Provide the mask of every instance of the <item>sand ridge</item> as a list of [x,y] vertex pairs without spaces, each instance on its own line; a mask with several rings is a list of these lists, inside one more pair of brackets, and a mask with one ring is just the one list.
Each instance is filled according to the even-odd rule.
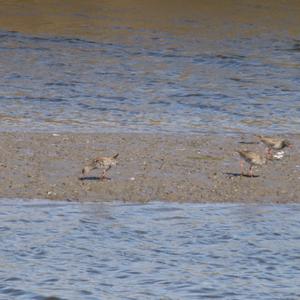
[[[139,202],[146,202],[155,200],[187,202],[252,202],[275,203],[300,202],[300,158],[299,153],[300,135],[287,136],[293,142],[293,148],[286,150],[282,160],[272,161],[262,167],[254,169],[254,173],[258,177],[250,178],[239,176],[239,155],[235,153],[235,149],[248,149],[263,152],[265,148],[262,144],[257,144],[256,138],[250,135],[234,136],[210,135],[178,135],[130,133],[126,134],[47,133],[32,133],[2,132],[0,142],[0,198],[48,199],[78,201],[110,201],[115,200]],[[99,181],[100,170],[91,173],[88,177],[82,180],[81,170],[85,163],[94,157],[101,155],[107,156],[120,152],[118,165],[109,171],[110,181]]]

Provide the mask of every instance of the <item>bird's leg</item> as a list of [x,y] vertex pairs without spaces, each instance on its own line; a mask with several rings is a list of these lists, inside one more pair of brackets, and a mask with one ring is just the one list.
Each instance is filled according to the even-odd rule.
[[253,165],[250,165],[249,171],[248,175],[251,177],[253,177]]
[[107,176],[107,171],[112,167],[110,166],[106,169],[104,169],[100,177],[100,180],[105,180],[103,179],[110,180],[111,178]]
[[270,148],[268,147],[266,148],[265,149],[265,155],[267,159],[270,159]]
[[272,148],[268,148],[267,157],[268,159],[272,159]]
[[103,170],[103,171],[99,178],[101,180],[105,180],[105,179],[109,180],[111,178],[107,177],[106,172],[106,170]]
[[242,176],[244,175],[243,170],[243,162],[241,159],[240,164],[241,177]]

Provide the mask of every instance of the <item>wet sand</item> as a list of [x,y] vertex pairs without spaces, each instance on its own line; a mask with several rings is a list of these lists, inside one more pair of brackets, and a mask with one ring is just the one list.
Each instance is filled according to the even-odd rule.
[[[239,156],[233,150],[238,149],[246,149],[264,151],[264,146],[256,143],[254,136],[190,135],[116,134],[78,134],[68,133],[64,134],[42,133],[0,133],[0,198],[46,199],[80,201],[110,201],[114,200],[144,202],[157,200],[187,202],[250,202],[275,203],[300,202],[300,157],[299,153],[300,135],[287,136],[293,143],[293,148],[286,150],[283,160],[271,161],[265,166],[255,169],[254,173],[258,177],[251,178],[239,176]],[[109,171],[111,181],[99,181],[99,171],[91,172],[87,178],[81,178],[81,170],[87,161],[96,156],[107,155],[120,153],[118,166]]]

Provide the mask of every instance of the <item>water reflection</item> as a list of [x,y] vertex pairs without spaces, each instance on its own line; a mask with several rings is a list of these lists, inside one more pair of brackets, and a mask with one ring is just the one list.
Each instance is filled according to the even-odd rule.
[[44,299],[51,295],[63,299],[97,299],[101,298],[116,299],[164,298],[171,299],[198,299],[202,297],[229,299],[298,299],[300,294],[297,282],[300,275],[299,262],[299,234],[297,227],[300,214],[300,207],[296,205],[261,206],[257,205],[210,205],[154,203],[145,205],[105,204],[92,204],[8,201],[2,200],[0,217],[1,247],[0,293],[4,297]]

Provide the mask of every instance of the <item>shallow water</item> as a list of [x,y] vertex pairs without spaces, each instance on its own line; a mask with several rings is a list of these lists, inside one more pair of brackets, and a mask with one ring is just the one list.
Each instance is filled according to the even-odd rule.
[[34,1],[27,1],[21,5],[19,1],[2,1],[2,11],[0,15],[0,120],[1,130],[21,130],[96,131],[205,132],[264,132],[268,133],[299,132],[300,112],[299,104],[300,88],[299,63],[300,59],[299,20],[300,4],[296,1],[265,1],[263,5],[258,1],[225,1],[222,6],[216,1],[191,1],[187,4],[181,1],[106,1],[74,1],[70,4],[46,0],[37,6]]
[[231,205],[156,203],[141,205],[114,203],[85,204],[58,202],[1,200],[0,221],[0,299],[51,299],[93,299],[229,299],[300,299],[300,236],[299,227],[300,205]]

